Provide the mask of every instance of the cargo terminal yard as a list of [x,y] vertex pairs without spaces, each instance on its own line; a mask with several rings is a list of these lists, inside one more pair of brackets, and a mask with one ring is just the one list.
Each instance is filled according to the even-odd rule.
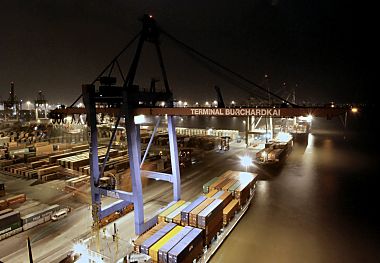
[[[352,173],[364,168],[362,163],[344,155],[351,134],[347,133],[348,122],[364,112],[353,104],[338,104],[331,102],[320,104],[297,103],[294,90],[287,90],[282,86],[281,92],[276,92],[227,67],[175,37],[159,26],[152,15],[146,13],[140,20],[142,28],[92,80],[82,85],[78,95],[70,105],[49,104],[43,92],[39,91],[34,102],[24,102],[16,96],[15,84],[11,81],[9,99],[1,101],[0,120],[0,262],[58,262],[150,263],[262,262],[276,262],[280,257],[285,262],[325,262],[347,250],[344,242],[332,249],[331,243],[339,244],[344,238],[341,233],[358,237],[353,244],[360,251],[340,256],[343,262],[362,260],[361,250],[366,250],[368,260],[374,254],[373,247],[363,242],[363,237],[372,240],[372,235],[365,236],[355,230],[344,232],[352,223],[340,214],[329,200],[340,191],[332,173],[346,170],[347,163],[357,164]],[[225,103],[222,90],[214,85],[217,99],[198,104],[175,99],[161,48],[163,37],[171,41],[172,45],[194,57],[214,73],[246,83],[234,85],[251,96],[240,103]],[[160,78],[150,78],[150,88],[143,85],[137,73],[142,67],[145,47],[152,47]],[[344,135],[323,135],[318,129],[327,122],[339,123]],[[331,222],[340,218],[345,223],[340,226]],[[129,67],[125,69],[122,60],[128,60]],[[323,168],[327,165],[332,165],[331,173]]]

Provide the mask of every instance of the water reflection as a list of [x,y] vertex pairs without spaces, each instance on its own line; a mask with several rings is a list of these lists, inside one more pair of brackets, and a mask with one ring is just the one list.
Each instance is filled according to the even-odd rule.
[[253,205],[210,262],[218,262],[376,262],[380,258],[379,241],[379,217],[376,212],[378,197],[377,193],[379,160],[379,154],[373,154],[372,148],[368,148],[368,142],[364,142],[361,135],[344,137],[341,132],[330,132],[325,130],[310,135],[308,144],[295,149],[283,167],[276,171],[265,171],[254,167],[264,180],[259,182],[256,198]]

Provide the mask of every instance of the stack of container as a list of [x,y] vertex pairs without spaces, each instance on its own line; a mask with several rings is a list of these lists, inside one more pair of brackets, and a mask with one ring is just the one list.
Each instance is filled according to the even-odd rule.
[[4,239],[9,236],[14,235],[14,234],[22,231],[20,216],[20,213],[17,211],[9,211],[8,209],[8,212],[4,213],[4,211],[0,217],[0,240]]
[[189,213],[195,208],[203,202],[207,198],[204,196],[200,196],[188,206],[181,211],[181,225],[185,226],[189,225]]
[[57,204],[50,206],[40,211],[35,212],[21,217],[22,223],[22,227],[24,231],[43,223],[46,222],[50,221],[51,219],[52,214],[56,212],[60,209],[60,206]]
[[217,234],[221,229],[223,226],[223,201],[219,199],[216,199],[208,206],[203,211],[198,214],[198,220],[197,224],[198,228],[204,229],[205,230],[204,235],[204,245],[208,245],[212,242],[211,241]]
[[236,213],[245,203],[249,198],[256,181],[256,175],[249,173],[245,173],[229,171],[220,176],[211,180],[203,186],[204,195],[200,196],[191,202],[186,202],[182,200],[170,204],[157,216],[160,223],[139,237],[135,242],[135,251],[143,253],[151,257],[153,262],[177,263],[182,262],[192,262],[200,257],[203,251],[203,246],[209,246],[214,238],[218,235],[222,228],[229,223]]
[[135,252],[141,253],[139,252],[141,252],[140,248],[141,246],[145,241],[147,239],[158,231],[166,225],[168,224],[164,222],[163,222],[161,223],[160,223],[143,234],[138,237],[134,242],[134,248]]
[[202,229],[195,228],[188,226],[183,227],[172,223],[164,223],[164,222],[157,225],[139,237],[135,242],[135,251],[149,255],[154,263],[160,262],[193,262],[193,260],[199,258],[202,253],[203,243],[202,235],[203,231]]
[[158,215],[158,222],[164,222],[166,221],[166,217],[169,215],[184,204],[186,203],[185,201],[181,200],[174,203],[174,204],[170,206]]
[[191,262],[195,259],[199,258],[203,251],[202,238],[202,229],[193,228],[187,235],[168,252],[168,263]]
[[202,203],[192,210],[189,214],[189,225],[195,227],[197,227],[197,224],[198,214],[203,211],[206,207],[212,203],[215,199],[209,198],[208,198],[202,202]]
[[[208,182],[203,186],[203,190],[206,196],[223,200],[223,225],[227,225],[231,219],[232,219],[236,212],[240,210],[242,206],[246,203],[252,193],[253,195],[255,186],[257,179],[257,175],[250,173],[235,171],[228,171],[218,177],[214,178]],[[220,194],[223,190],[224,192],[221,196]]]
[[8,206],[16,204],[22,203],[26,201],[26,195],[24,194],[20,194],[12,197],[7,198],[6,201],[8,205]]

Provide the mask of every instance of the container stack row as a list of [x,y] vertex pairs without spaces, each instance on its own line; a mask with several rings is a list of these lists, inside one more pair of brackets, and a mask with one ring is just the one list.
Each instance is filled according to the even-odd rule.
[[44,223],[50,221],[52,214],[60,210],[61,207],[56,204],[51,206],[44,208],[42,210],[31,213],[21,216],[19,211],[16,211],[10,208],[0,210],[0,240],[7,238],[20,232],[25,231],[31,228]]
[[203,186],[204,194],[189,202],[182,200],[169,204],[158,216],[158,224],[154,227],[139,237],[134,243],[136,252],[143,253],[151,257],[153,262],[167,262],[171,263],[186,262],[191,262],[201,256],[203,251],[203,247],[210,245],[214,239],[223,228],[223,226],[227,225],[234,216],[249,199],[251,194],[253,194],[256,181],[256,175],[251,173],[245,173],[232,171],[228,171],[220,176],[211,180]]

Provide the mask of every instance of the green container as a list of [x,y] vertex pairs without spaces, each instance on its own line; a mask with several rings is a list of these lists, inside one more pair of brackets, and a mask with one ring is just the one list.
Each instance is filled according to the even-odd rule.
[[206,194],[209,192],[209,186],[215,182],[220,178],[218,177],[216,177],[212,179],[205,184],[203,186],[203,193]]
[[241,184],[241,183],[238,179],[238,181],[229,188],[228,187],[228,192],[230,192],[234,197],[235,191]]

